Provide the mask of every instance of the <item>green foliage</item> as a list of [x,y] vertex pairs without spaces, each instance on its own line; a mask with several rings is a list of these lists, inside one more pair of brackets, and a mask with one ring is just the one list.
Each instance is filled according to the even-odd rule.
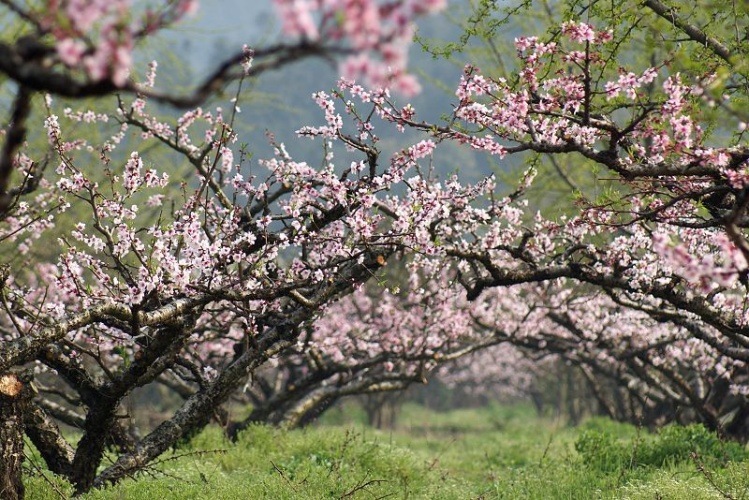
[[582,457],[584,463],[588,466],[603,472],[611,472],[626,467],[630,457],[633,457],[633,452],[627,446],[612,435],[604,432],[596,431],[584,431],[575,443],[575,449]]
[[638,434],[625,440],[620,439],[616,433],[592,426],[583,431],[575,443],[575,448],[587,466],[605,472],[630,469],[637,467],[662,467],[674,463],[695,461],[694,463],[712,468],[725,466],[731,462],[745,460],[749,457],[745,448],[738,443],[721,441],[715,433],[698,424],[686,426],[670,425],[661,429],[655,436]]
[[[749,487],[749,456],[742,445],[724,442],[701,426],[670,426],[654,434],[635,427],[601,418],[590,419],[578,428],[566,428],[554,419],[538,418],[530,406],[504,406],[436,412],[413,404],[404,404],[397,429],[381,432],[362,425],[363,415],[354,405],[345,405],[340,413],[329,412],[321,425],[303,430],[283,431],[258,424],[241,433],[237,444],[228,443],[218,427],[206,430],[136,478],[106,489],[85,494],[82,499],[250,499],[405,498],[453,499],[476,498],[528,499],[587,498],[676,499],[745,498]],[[32,466],[42,462],[30,446],[29,471],[25,479],[29,500],[69,498],[73,489],[67,483]]]
[[656,466],[664,464],[671,460],[675,461],[695,459],[713,467],[726,465],[730,462],[744,460],[749,458],[745,447],[735,442],[723,441],[713,432],[708,430],[700,424],[686,426],[670,425],[660,430],[655,443],[651,446],[643,448],[642,461]]

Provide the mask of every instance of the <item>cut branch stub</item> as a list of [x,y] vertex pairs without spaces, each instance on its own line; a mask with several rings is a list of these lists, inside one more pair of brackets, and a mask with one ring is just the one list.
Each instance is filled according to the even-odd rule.
[[12,374],[5,374],[0,377],[0,394],[6,397],[11,398],[15,398],[19,396],[23,388],[23,385],[18,378],[18,377]]

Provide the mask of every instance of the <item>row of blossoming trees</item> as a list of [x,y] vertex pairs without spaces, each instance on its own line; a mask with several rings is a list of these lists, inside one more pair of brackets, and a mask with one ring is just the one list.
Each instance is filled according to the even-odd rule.
[[[81,492],[132,476],[168,449],[217,418],[234,434],[252,420],[297,425],[344,395],[400,389],[458,361],[461,369],[444,372],[456,385],[479,376],[522,388],[543,359],[557,358],[580,368],[605,411],[618,418],[697,420],[738,438],[747,438],[749,336],[745,285],[749,244],[745,238],[749,151],[742,145],[741,104],[747,89],[741,35],[721,40],[701,28],[699,12],[691,17],[653,0],[636,23],[614,29],[568,19],[544,37],[517,38],[518,71],[510,78],[494,78],[467,66],[455,92],[452,116],[443,123],[423,123],[412,106],[399,104],[385,87],[407,94],[418,89],[405,64],[414,18],[444,8],[443,1],[275,1],[289,43],[237,50],[187,96],[160,90],[154,62],[145,70],[131,65],[137,43],[195,10],[194,1],[166,1],[161,8],[140,10],[126,1],[42,1],[25,4],[0,2],[22,27],[23,37],[0,43],[0,67],[14,95],[0,153],[0,203],[3,256],[0,364],[3,419],[19,422],[52,471],[67,478]],[[299,128],[299,136],[320,143],[319,158],[295,159],[278,143],[273,157],[252,161],[234,131],[235,111],[198,106],[218,90],[307,57],[338,57],[343,78],[333,93],[318,92],[321,122]],[[492,176],[474,184],[437,176],[430,164],[451,143],[501,160],[508,156],[569,158],[568,167],[607,179],[605,196],[580,195],[564,216],[547,217],[528,203],[536,172],[531,168],[512,186],[499,185]],[[704,61],[699,72],[676,73],[677,56],[636,68],[622,68],[623,48],[646,22],[665,29]],[[137,388],[159,383],[180,396],[182,403],[155,428],[136,429],[123,402]],[[379,150],[378,130],[390,128],[424,134],[412,145],[389,155]],[[2,492],[22,492],[14,474],[19,443],[8,436],[2,451]],[[253,413],[246,422],[227,422],[221,405],[240,392],[253,400]],[[74,99],[99,97],[114,109],[108,113],[80,110]],[[77,427],[82,438],[74,445],[58,431],[60,422]],[[160,115],[160,104],[190,109],[175,120]],[[35,148],[29,132],[44,127],[48,148]],[[189,177],[175,181],[169,170],[174,163],[190,167]],[[168,151],[168,164],[149,159],[158,149]],[[101,466],[107,448],[117,453],[112,463]]]

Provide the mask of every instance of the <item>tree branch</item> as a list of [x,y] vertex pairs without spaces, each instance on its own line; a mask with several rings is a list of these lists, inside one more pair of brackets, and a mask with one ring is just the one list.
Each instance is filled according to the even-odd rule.
[[643,4],[654,12],[659,16],[668,21],[687,35],[692,40],[699,43],[707,48],[730,65],[733,66],[730,50],[726,46],[716,39],[708,35],[698,27],[688,23],[677,15],[676,8],[672,7],[670,8],[658,0],[645,0]]

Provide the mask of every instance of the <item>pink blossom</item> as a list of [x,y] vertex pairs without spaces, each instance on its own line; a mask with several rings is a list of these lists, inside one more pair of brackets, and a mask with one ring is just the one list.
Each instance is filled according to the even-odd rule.
[[67,65],[73,67],[77,66],[80,62],[86,50],[86,46],[82,41],[69,38],[64,38],[57,43],[56,48],[62,62]]
[[[562,33],[568,36],[573,40],[577,42],[594,42],[596,39],[596,32],[592,27],[584,23],[570,21],[562,24]],[[607,36],[603,39],[609,38]]]

